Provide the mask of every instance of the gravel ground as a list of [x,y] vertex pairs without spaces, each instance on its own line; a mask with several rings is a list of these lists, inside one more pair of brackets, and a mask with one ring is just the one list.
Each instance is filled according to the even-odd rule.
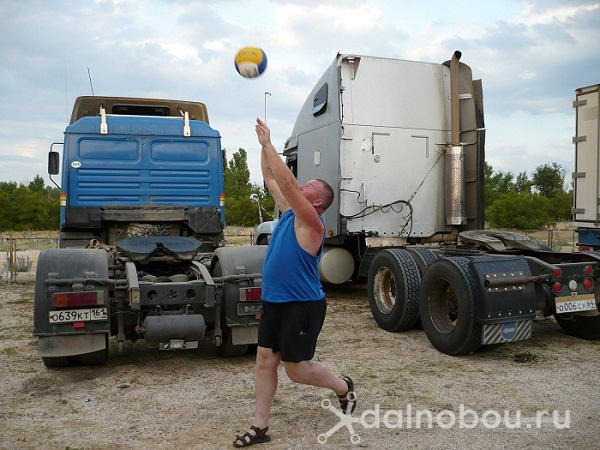
[[[388,333],[378,328],[370,314],[365,286],[327,287],[329,310],[315,358],[337,373],[353,376],[359,401],[357,411],[345,421],[324,406],[335,403],[335,396],[327,390],[291,384],[282,368],[270,426],[273,442],[253,448],[292,449],[336,448],[409,449],[600,449],[600,365],[598,361],[600,342],[588,342],[564,335],[553,319],[534,322],[533,339],[487,349],[468,356],[452,357],[439,353],[430,345],[422,329],[401,333]],[[147,348],[141,340],[119,354],[112,339],[106,366],[47,369],[36,355],[36,341],[32,336],[33,284],[0,284],[0,378],[3,387],[0,399],[0,449],[110,449],[133,448],[182,449],[229,449],[234,436],[246,431],[253,418],[253,356],[221,359],[208,344],[195,351],[165,352]],[[431,427],[427,426],[426,413],[432,415]]]

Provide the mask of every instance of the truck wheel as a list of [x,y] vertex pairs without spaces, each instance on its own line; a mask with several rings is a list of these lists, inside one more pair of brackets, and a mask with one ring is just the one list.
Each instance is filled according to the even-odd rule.
[[585,316],[578,314],[554,314],[554,317],[565,333],[578,338],[589,340],[600,339],[600,315],[594,316]]
[[469,354],[476,350],[481,344],[482,326],[476,323],[476,285],[468,266],[469,259],[462,257],[440,258],[431,264],[424,276],[419,297],[419,308],[422,324],[428,338],[434,347],[445,354],[452,355]]
[[407,251],[412,254],[414,259],[417,264],[422,279],[427,269],[434,261],[438,259],[436,254],[432,250],[421,248],[408,248]]
[[368,291],[370,308],[373,316],[379,327],[387,331],[404,331],[412,328],[418,320],[418,292],[421,279],[415,259],[406,250],[396,249],[381,250],[376,254],[369,268],[368,281]]
[[[418,267],[420,275],[422,280],[427,269],[437,258],[437,255],[431,250],[423,248],[407,248],[407,250],[413,257]],[[423,329],[421,320],[419,316],[413,328],[416,329]]]
[[[217,353],[221,356],[232,357],[245,355],[248,349],[248,345],[232,345],[231,329],[227,326],[225,306],[226,299],[227,297],[225,291],[229,286],[225,285],[223,288],[224,292],[223,297],[223,303],[221,306],[220,318],[216,320],[221,320],[221,329],[222,337],[220,341],[220,345],[216,345]],[[212,275],[215,277],[219,277],[223,275],[223,271],[221,261],[218,259],[214,266]]]
[[69,358],[70,357],[67,356],[63,357],[42,357],[43,362],[46,367],[50,368],[65,367],[69,366]]
[[248,351],[248,345],[233,345],[231,342],[231,329],[227,327],[222,327],[222,341],[220,346],[216,347],[217,351],[220,356],[229,357],[234,357],[241,356],[245,355]]

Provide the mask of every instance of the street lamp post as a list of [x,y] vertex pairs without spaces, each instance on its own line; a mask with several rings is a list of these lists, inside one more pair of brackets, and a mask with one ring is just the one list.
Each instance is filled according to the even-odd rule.
[[264,116],[265,124],[267,121],[267,95],[271,96],[271,93],[265,91],[264,96]]

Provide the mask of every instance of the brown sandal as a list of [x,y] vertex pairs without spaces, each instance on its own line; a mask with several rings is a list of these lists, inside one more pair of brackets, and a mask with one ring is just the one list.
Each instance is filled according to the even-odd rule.
[[350,414],[354,412],[357,404],[357,399],[356,395],[354,391],[354,387],[352,378],[348,376],[343,376],[342,379],[347,383],[348,387],[348,391],[344,394],[338,395],[338,397],[342,411],[346,414]]
[[[268,426],[262,429],[261,429],[253,425],[249,428],[256,433],[254,434],[249,433],[251,432],[247,432],[240,436],[238,434],[235,441],[233,441],[233,446],[236,448],[241,448],[251,446],[256,444],[269,442],[271,440],[271,436],[266,434],[268,430]],[[243,443],[238,445],[238,441]]]

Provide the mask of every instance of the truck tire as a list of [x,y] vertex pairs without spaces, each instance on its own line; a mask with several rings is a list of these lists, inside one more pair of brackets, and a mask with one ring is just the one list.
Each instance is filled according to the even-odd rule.
[[[437,258],[437,255],[431,250],[423,248],[416,248],[407,248],[407,250],[413,257],[418,267],[420,275],[422,280],[427,269]],[[421,320],[419,316],[413,328],[416,329],[422,329],[422,324]]]
[[368,281],[368,292],[370,309],[375,320],[379,327],[387,331],[403,331],[411,329],[417,321],[419,316],[418,303],[418,293],[421,280],[418,267],[412,255],[405,250],[397,249],[385,249],[376,254],[369,268]]
[[595,340],[600,338],[600,315],[594,316],[586,316],[579,314],[554,314],[554,318],[565,333],[575,337],[587,340]]
[[69,366],[70,361],[68,356],[64,356],[66,357],[42,357],[43,362],[46,367],[51,368],[65,367]]
[[427,269],[434,261],[438,259],[436,254],[431,250],[423,248],[407,248],[407,251],[412,255],[416,262],[422,279]]
[[440,258],[431,264],[426,272],[422,282],[419,298],[419,308],[422,324],[428,338],[436,349],[448,355],[457,355],[473,353],[481,344],[482,326],[476,322],[476,285],[468,266],[469,260],[463,257]]

